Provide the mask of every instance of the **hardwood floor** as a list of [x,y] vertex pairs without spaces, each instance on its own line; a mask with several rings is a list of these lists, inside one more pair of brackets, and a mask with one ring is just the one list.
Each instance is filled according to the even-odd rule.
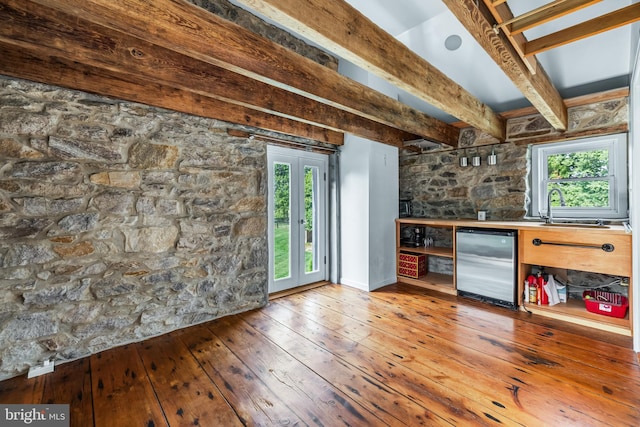
[[0,382],[0,403],[70,403],[72,426],[172,426],[297,425],[348,426],[416,425],[640,426],[640,367],[630,339],[405,285],[394,285],[369,294],[333,284],[276,299],[262,309],[225,318],[58,366],[54,373],[29,380],[21,377]]

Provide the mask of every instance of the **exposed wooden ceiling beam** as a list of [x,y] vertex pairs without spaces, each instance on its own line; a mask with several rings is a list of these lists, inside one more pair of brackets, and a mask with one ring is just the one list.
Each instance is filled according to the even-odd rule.
[[512,46],[517,54],[532,74],[536,74],[539,66],[537,59],[534,57],[526,57],[524,54],[524,47],[527,41],[526,37],[522,34],[511,34],[509,30],[509,26],[504,24],[515,19],[510,9],[506,3],[496,5],[490,0],[483,0],[488,10],[495,20],[494,31],[498,31],[502,29],[507,40]]
[[319,45],[428,103],[498,138],[504,138],[504,123],[492,110],[421,57],[410,50],[406,46],[374,24],[358,11],[344,1],[310,0],[305,1],[293,0],[237,0],[237,2],[250,8],[279,23]]
[[[414,139],[416,136],[353,114],[283,90],[178,53],[143,41],[111,29],[101,27],[78,18],[40,6],[32,7],[23,3],[20,9],[5,8],[4,13],[13,25],[0,28],[0,38],[17,49],[23,46],[38,50],[41,55],[54,55],[94,67],[137,76],[157,83],[263,112],[280,116],[339,132],[349,132],[366,138],[393,145],[401,144],[404,139]],[[458,138],[452,134],[451,139]]]
[[18,47],[0,42],[0,74],[41,82],[97,94],[109,96],[128,101],[136,102],[203,117],[215,119],[300,137],[335,145],[343,145],[343,134],[339,132],[240,106],[136,77],[128,73],[120,73],[102,68],[93,67],[66,59],[48,55],[43,55],[41,50],[28,48],[24,46]]
[[512,35],[521,33],[527,30],[574,12],[602,1],[603,0],[557,0],[557,1],[535,10],[530,13],[513,18],[512,22],[507,23],[509,31]]
[[636,3],[615,11],[565,29],[528,42],[525,47],[525,55],[529,56],[585,38],[623,26],[640,20],[640,3]]
[[[483,7],[477,7],[474,0],[442,0],[445,4],[504,72],[522,93],[553,127],[559,130],[566,130],[568,117],[566,108],[559,93],[553,85],[541,66],[537,66],[537,71],[534,75],[523,62],[511,45],[502,34],[496,34],[490,21],[492,17],[489,11]],[[485,6],[481,2],[479,6]]]
[[[277,87],[281,88],[403,131],[450,145],[456,145],[457,141],[441,141],[443,135],[455,134],[455,128],[354,81],[215,15],[186,1],[158,0],[151,2],[143,0],[120,0],[116,2],[109,0],[31,0],[44,7],[49,7],[103,26],[127,33],[146,41]],[[12,1],[2,0],[0,4]]]

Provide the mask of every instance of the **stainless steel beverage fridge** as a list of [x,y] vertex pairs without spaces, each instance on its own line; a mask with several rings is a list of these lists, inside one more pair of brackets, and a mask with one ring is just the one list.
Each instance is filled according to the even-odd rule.
[[510,230],[498,230],[475,228],[458,228],[456,234],[456,286],[459,295],[477,299],[517,310],[517,232]]

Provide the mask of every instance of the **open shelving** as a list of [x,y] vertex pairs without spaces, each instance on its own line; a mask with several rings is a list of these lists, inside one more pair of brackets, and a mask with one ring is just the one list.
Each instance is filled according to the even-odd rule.
[[[629,278],[629,288],[628,299],[632,301],[633,287],[631,255],[631,235],[621,226],[612,226],[600,229],[582,229],[571,227],[546,227],[540,223],[520,221],[501,221],[445,220],[421,218],[398,218],[396,222],[396,259],[403,253],[425,255],[428,263],[428,257],[442,257],[452,260],[453,270],[450,274],[429,272],[416,278],[403,276],[397,273],[397,281],[457,296],[455,269],[456,260],[455,237],[456,227],[468,227],[518,230],[518,303],[521,308],[537,315],[570,322],[627,336],[632,335],[632,323],[634,315],[631,304],[625,318],[617,318],[589,312],[581,299],[572,299],[554,306],[530,304],[523,302],[524,280],[531,272],[533,267],[548,267],[599,273]],[[451,239],[436,239],[438,246],[430,247],[407,245],[402,238],[404,227],[417,227],[435,228],[451,234]],[[600,248],[609,244],[616,249],[611,251]]]
[[[520,281],[519,295],[523,295],[523,285],[525,277],[530,273],[533,267],[548,267],[575,270],[628,277],[631,285],[631,234],[610,233],[606,231],[584,230],[579,233],[557,230],[522,230],[520,234]],[[632,334],[631,325],[631,306],[623,319],[590,312],[586,309],[583,299],[569,299],[565,302],[552,306],[520,302],[523,308],[533,313],[590,327],[629,336]],[[600,249],[605,245],[611,245],[614,249],[610,251]],[[630,285],[628,299],[632,301],[632,289]],[[549,242],[542,245],[534,243],[534,241]]]
[[[435,256],[454,259],[454,247],[433,246],[431,247],[402,245],[401,240],[401,227],[405,226],[434,227],[439,227],[430,222],[426,223],[420,220],[400,219],[396,221],[396,259],[402,253],[416,254],[430,256]],[[397,274],[397,281],[439,291],[447,294],[456,295],[454,272],[447,274],[427,271],[427,274],[414,278]],[[453,234],[454,227],[450,225],[441,227],[448,227]]]

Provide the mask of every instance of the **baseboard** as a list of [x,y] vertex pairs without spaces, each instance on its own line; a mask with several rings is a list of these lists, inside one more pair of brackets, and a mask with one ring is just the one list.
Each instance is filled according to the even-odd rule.
[[340,284],[343,285],[351,287],[368,292],[369,290],[369,285],[366,283],[364,283],[342,278],[340,281]]

